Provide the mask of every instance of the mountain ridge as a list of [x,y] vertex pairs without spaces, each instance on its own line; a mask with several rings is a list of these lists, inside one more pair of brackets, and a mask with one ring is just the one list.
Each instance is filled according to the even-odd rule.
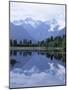
[[[10,38],[13,38],[18,40],[22,39],[21,40],[25,39],[34,41],[43,40],[51,36],[55,37],[56,36],[63,36],[61,35],[65,34],[65,27],[60,30],[59,31],[59,26],[55,20],[54,20],[51,22],[43,21],[45,22],[40,21],[36,21],[30,18],[28,18],[24,20],[19,20],[21,21],[17,22],[16,21],[12,23],[10,21]],[[53,26],[51,28],[51,25],[55,25]],[[35,25],[32,25],[33,24]]]

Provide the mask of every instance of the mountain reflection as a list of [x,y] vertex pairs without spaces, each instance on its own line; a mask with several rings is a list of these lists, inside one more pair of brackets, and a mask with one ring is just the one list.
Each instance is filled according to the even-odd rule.
[[50,51],[45,51],[47,52],[43,51],[10,51],[10,72],[11,82],[10,82],[12,87],[19,86],[21,85],[22,87],[33,85],[37,85],[35,84],[40,85],[61,85],[65,83],[65,54],[64,52]]
[[[29,51],[18,51],[14,50],[16,51],[10,51],[10,70],[13,70],[15,66],[16,67],[21,68],[25,67],[26,64],[29,62],[31,61],[29,60],[32,60],[30,64],[28,65],[26,67],[28,67],[30,65],[30,69],[32,66],[31,67],[32,63],[37,66],[39,68],[40,68],[41,71],[45,69],[45,65],[48,66],[46,68],[49,67],[48,62],[47,64],[44,62],[46,62],[46,58],[50,63],[49,59],[50,60],[52,61],[53,59],[53,61],[56,60],[64,63],[65,66],[65,53],[64,52],[60,52],[48,51],[44,52],[46,51],[35,51],[37,52]],[[45,61],[44,61],[43,63],[43,58],[42,58],[43,56]],[[41,69],[42,66],[43,69]],[[36,55],[35,56],[35,54],[36,54]],[[36,57],[36,58],[35,59],[35,57]],[[36,64],[34,64],[34,63],[35,63]],[[55,63],[55,65],[56,65],[56,64]]]

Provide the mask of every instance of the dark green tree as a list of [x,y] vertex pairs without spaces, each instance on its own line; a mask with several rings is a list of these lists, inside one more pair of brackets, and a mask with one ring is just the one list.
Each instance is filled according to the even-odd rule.
[[13,44],[12,40],[10,40],[10,46],[14,45]]
[[13,46],[17,46],[17,40],[13,40]]
[[22,46],[22,40],[20,40],[20,46]]

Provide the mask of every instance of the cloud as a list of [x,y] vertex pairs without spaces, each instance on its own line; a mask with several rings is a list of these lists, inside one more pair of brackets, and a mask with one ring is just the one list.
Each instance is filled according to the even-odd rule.
[[45,4],[36,4],[32,3],[34,4],[30,3],[21,3],[11,2],[10,5],[10,19],[13,23],[14,20],[19,20],[27,18],[25,17],[30,17],[36,20],[42,20],[43,21],[49,19],[47,20],[54,18],[59,18],[60,15],[63,15],[61,16],[64,21],[64,16],[65,18],[64,14],[65,16],[65,6],[63,5],[59,5]]
[[33,66],[31,70],[29,70],[29,73],[33,72],[32,73],[31,75],[26,75],[23,73],[19,74],[21,73],[16,72],[16,73],[12,71],[10,74],[10,86],[13,87],[27,87],[38,86],[42,86],[55,85],[61,85],[65,84],[65,70],[64,66],[63,66],[59,64],[58,65],[58,69],[55,65],[54,67],[54,63],[52,63],[50,64],[49,62],[50,68],[51,69],[49,69],[44,72],[35,72],[36,68],[35,66],[33,69]]
[[60,27],[59,26],[59,30],[63,29],[65,26],[65,22],[63,21],[59,21],[58,23]]

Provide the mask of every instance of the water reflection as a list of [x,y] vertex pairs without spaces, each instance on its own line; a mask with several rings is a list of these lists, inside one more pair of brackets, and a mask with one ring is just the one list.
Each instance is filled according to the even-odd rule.
[[18,52],[21,56],[22,55],[25,56],[30,55],[31,57],[32,51],[24,51],[20,50],[20,51],[15,50],[11,50],[10,52],[10,56],[16,56]]
[[19,87],[28,87],[37,86],[41,86],[56,85],[64,85],[65,83],[65,54],[64,52],[60,52],[48,51],[47,52],[43,51],[35,51],[37,52],[29,51],[10,51],[10,87],[14,88]]
[[[63,60],[61,61],[66,62],[65,56],[65,52],[59,52],[55,51],[57,52],[51,51],[45,51],[47,52],[43,51],[37,51],[35,53],[39,54],[38,55],[42,54],[40,55],[45,55],[46,57],[51,59],[52,61],[55,57],[56,60]],[[27,56],[27,55],[31,56],[33,51],[20,51],[22,50],[18,51],[14,50],[12,51],[12,49],[10,52],[10,56],[16,56],[18,52],[20,55]]]
[[10,71],[14,69],[14,65],[18,62],[14,59],[10,59]]

